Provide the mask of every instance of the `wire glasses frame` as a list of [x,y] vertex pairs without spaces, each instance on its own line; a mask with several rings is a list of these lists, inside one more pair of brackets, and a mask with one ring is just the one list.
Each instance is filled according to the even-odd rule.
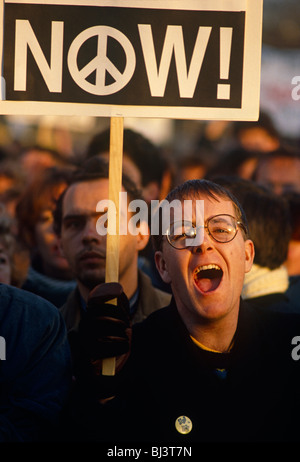
[[238,227],[240,226],[245,230],[244,224],[236,219],[236,218],[228,214],[220,214],[211,217],[207,220],[205,225],[196,226],[196,225],[189,221],[184,220],[175,222],[171,224],[166,233],[167,239],[170,245],[176,249],[181,250],[193,246],[193,240],[195,240],[195,247],[201,244],[196,242],[197,230],[205,228],[212,239],[219,243],[228,243],[234,239],[238,231]]

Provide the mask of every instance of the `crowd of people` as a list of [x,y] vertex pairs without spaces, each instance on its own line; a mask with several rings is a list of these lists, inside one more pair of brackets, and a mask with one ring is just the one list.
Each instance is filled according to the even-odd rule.
[[[107,210],[98,208],[99,201],[109,201],[109,129],[92,136],[82,156],[72,158],[39,146],[24,149],[12,156],[3,149],[0,154],[0,349],[5,344],[5,351],[0,351],[0,442],[29,441],[168,442],[299,441],[298,413],[299,409],[300,364],[292,351],[300,336],[300,147],[283,139],[267,114],[262,113],[258,122],[222,124],[215,133],[210,123],[193,144],[193,149],[178,155],[157,145],[133,129],[124,129],[122,190],[126,195],[126,214],[122,208],[119,218],[121,232],[119,237],[118,276],[116,282],[106,282],[107,261],[116,256],[107,252],[107,233],[98,231],[107,229]],[[167,220],[165,228],[161,215],[157,232],[151,232],[152,202],[177,205],[159,211]],[[135,232],[128,231],[135,215],[129,205],[140,201],[147,205],[147,215],[135,221]],[[104,370],[105,359],[114,358],[114,370],[109,376]]]

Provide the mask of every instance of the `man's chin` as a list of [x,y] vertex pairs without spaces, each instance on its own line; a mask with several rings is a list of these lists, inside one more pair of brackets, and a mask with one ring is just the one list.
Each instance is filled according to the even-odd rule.
[[98,279],[92,278],[79,278],[79,280],[89,291],[93,290],[96,286],[105,282],[105,278],[96,278]]

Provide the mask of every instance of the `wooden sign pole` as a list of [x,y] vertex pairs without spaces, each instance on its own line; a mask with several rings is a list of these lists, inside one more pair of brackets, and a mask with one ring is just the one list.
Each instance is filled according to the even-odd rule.
[[[110,143],[109,166],[109,201],[112,201],[115,205],[116,217],[111,214],[114,214],[114,209],[108,206],[108,223],[116,221],[116,233],[111,235],[108,231],[107,237],[106,254],[106,273],[105,282],[118,282],[119,276],[119,211],[120,207],[119,200],[119,193],[122,187],[122,172],[124,119],[121,117],[112,117],[110,121]],[[115,358],[108,358],[103,360],[102,369],[102,374],[111,376],[115,374]],[[110,302],[116,304],[117,300],[113,300]]]

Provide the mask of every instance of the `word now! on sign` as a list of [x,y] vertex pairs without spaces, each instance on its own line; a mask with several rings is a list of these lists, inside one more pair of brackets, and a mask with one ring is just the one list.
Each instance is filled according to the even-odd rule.
[[[94,26],[83,31],[75,38],[70,47],[67,60],[69,72],[76,84],[86,92],[100,96],[113,94],[123,89],[130,82],[136,67],[136,56],[133,46],[126,36],[117,29],[107,26]],[[152,28],[150,24],[137,24],[150,91],[152,97],[164,97],[173,53],[174,53],[180,98],[193,98],[211,33],[212,27],[199,27],[189,69],[187,71],[186,58],[182,26],[168,25],[167,27],[159,67],[156,58]],[[64,22],[52,22],[51,43],[51,67],[49,66],[30,23],[28,20],[16,20],[15,47],[15,68],[14,91],[26,91],[27,85],[27,51],[30,50],[50,92],[62,93],[63,38],[64,34]],[[228,80],[232,34],[232,28],[220,27],[220,52],[220,77]],[[78,55],[83,44],[92,37],[97,37],[98,44],[97,55],[93,60],[81,69],[78,68]],[[111,38],[117,41],[122,48],[126,57],[125,69],[122,73],[107,57],[107,43]],[[230,84],[218,84],[217,99],[230,99]],[[106,71],[114,78],[113,83],[106,83]],[[89,82],[87,77],[95,71],[95,82]]]

